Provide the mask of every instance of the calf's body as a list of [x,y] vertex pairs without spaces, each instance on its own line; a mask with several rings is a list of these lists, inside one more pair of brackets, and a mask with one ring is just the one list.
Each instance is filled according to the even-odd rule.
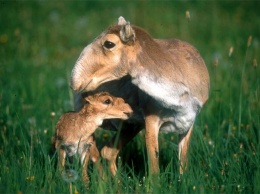
[[[61,172],[65,164],[65,160],[66,156],[71,157],[75,155],[78,155],[83,166],[82,171],[83,178],[86,182],[88,180],[87,171],[87,166],[89,157],[96,165],[98,161],[100,156],[95,141],[93,134],[98,127],[102,124],[104,119],[127,119],[132,112],[131,107],[125,103],[123,99],[114,97],[104,92],[102,92],[85,98],[85,102],[87,102],[80,111],[76,112],[69,112],[62,115],[58,121],[56,127],[56,131],[54,139],[55,147],[58,151],[59,157],[59,168]],[[101,168],[99,165],[99,172],[101,173]]]

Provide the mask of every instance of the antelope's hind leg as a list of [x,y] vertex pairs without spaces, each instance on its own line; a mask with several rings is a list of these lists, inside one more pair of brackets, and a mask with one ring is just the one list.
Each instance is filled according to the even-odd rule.
[[182,173],[187,169],[188,163],[187,155],[190,142],[191,134],[192,134],[193,126],[192,126],[187,133],[183,134],[179,136],[179,140],[178,151],[180,164],[180,168],[179,170],[180,174],[184,174]]

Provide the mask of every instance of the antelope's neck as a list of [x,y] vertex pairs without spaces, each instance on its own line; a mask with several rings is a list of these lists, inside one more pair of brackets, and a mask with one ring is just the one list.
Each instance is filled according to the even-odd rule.
[[178,77],[174,78],[174,74],[170,77],[164,76],[168,73],[163,71],[174,71],[173,68],[175,67],[170,67],[170,65],[167,65],[167,68],[163,68],[157,67],[165,64],[158,64],[152,63],[145,66],[140,63],[134,67],[130,72],[132,79],[132,83],[135,85],[147,94],[153,98],[162,106],[169,109],[173,109],[177,111],[180,109],[185,109],[185,105],[191,104],[195,103],[195,106],[201,106],[199,102],[195,99],[191,95],[190,89],[180,80],[178,80]]

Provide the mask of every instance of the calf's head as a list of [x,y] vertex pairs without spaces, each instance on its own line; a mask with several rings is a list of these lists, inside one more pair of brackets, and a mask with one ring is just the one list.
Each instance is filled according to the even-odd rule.
[[92,95],[85,97],[85,99],[88,103],[87,107],[88,111],[89,114],[94,115],[99,119],[102,121],[102,120],[107,119],[121,119],[125,120],[129,118],[133,112],[131,108],[123,99],[118,97],[114,97],[110,95],[106,92],[102,92],[94,95]]
[[118,18],[118,24],[109,28],[98,37],[94,41],[84,48],[72,71],[71,78],[71,86],[73,90],[77,92],[84,91],[89,91],[94,90],[103,83],[113,80],[116,80],[128,74],[129,64],[135,60],[136,56],[135,32],[130,23],[125,21],[123,17]]

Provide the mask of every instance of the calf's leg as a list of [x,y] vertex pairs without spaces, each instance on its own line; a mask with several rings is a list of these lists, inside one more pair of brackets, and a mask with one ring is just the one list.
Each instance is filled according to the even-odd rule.
[[89,155],[91,154],[87,153],[89,151],[82,153],[81,159],[82,161],[82,176],[84,183],[85,187],[88,187],[89,182],[89,178],[87,172],[89,157],[90,157]]
[[90,153],[90,157],[92,161],[98,169],[99,173],[100,176],[103,177],[102,166],[100,163],[100,155],[99,151],[96,146],[96,143],[94,137],[93,138],[93,142],[92,146],[91,146],[89,151]]
[[121,131],[117,132],[121,134],[116,134],[109,143],[109,144],[103,147],[101,151],[101,156],[107,160],[108,160],[110,170],[113,176],[115,176],[117,171],[116,160],[118,154],[120,150],[123,147],[136,136],[141,129],[141,127],[139,126],[137,127],[131,124],[126,125],[128,126],[123,126],[124,128],[124,130],[120,132]]
[[59,155],[58,160],[59,160],[58,163],[58,168],[60,172],[62,172],[65,164],[66,153],[64,149],[60,148],[58,148],[58,157]]

